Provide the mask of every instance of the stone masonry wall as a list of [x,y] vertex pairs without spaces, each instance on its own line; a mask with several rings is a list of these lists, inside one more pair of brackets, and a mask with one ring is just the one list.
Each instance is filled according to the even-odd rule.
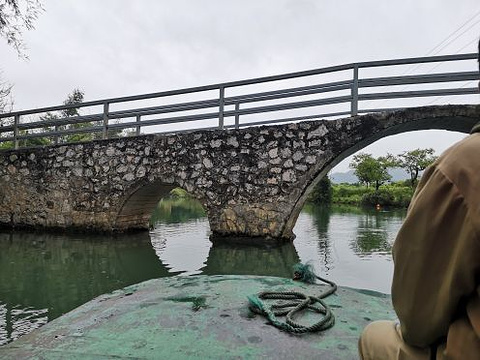
[[11,227],[77,228],[98,231],[119,231],[148,228],[148,217],[159,199],[175,186],[180,186],[198,198],[206,209],[213,235],[286,239],[293,239],[292,228],[307,196],[313,185],[337,163],[347,156],[381,137],[400,132],[422,129],[439,128],[466,132],[480,116],[479,108],[474,106],[443,106],[408,110],[401,112],[374,114],[332,121],[314,121],[292,124],[227,131],[203,131],[170,135],[152,135],[0,152],[0,225]]

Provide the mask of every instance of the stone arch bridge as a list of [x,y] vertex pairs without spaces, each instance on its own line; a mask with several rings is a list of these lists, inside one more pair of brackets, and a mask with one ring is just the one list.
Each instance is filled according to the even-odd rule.
[[323,120],[223,131],[201,131],[168,135],[152,135],[6,151],[0,152],[0,225],[8,227],[67,228],[109,232],[148,228],[148,221],[153,209],[163,195],[176,186],[184,188],[202,203],[207,213],[213,237],[259,238],[290,241],[294,236],[292,229],[309,193],[320,179],[341,160],[382,137],[404,132],[429,129],[442,129],[467,133],[480,117],[480,106],[460,105],[416,108],[357,116],[336,120]]

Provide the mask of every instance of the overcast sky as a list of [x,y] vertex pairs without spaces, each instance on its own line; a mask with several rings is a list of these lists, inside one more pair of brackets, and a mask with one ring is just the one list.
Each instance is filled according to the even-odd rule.
[[[15,109],[22,109],[61,104],[71,90],[78,87],[85,92],[85,100],[89,100],[139,94],[284,73],[361,61],[422,56],[426,55],[476,52],[476,41],[480,35],[480,2],[476,0],[348,0],[337,1],[317,0],[138,0],[65,0],[59,1],[43,0],[45,11],[36,23],[36,29],[25,33],[24,37],[28,50],[29,61],[20,60],[13,49],[9,48],[3,40],[0,44],[0,67],[3,73],[3,78],[14,85]],[[438,153],[465,135],[436,131],[434,136],[425,136],[424,132],[399,135],[380,141],[363,150],[378,156],[387,152],[396,153],[415,148],[434,147]],[[344,162],[337,170],[349,170]],[[434,48],[445,40],[445,47]]]

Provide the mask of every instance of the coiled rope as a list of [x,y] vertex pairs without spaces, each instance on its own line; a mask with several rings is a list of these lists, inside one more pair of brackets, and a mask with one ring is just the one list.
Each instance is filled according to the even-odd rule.
[[[251,296],[247,296],[249,303],[249,308],[255,313],[265,316],[271,324],[281,330],[297,334],[327,330],[333,326],[335,322],[335,317],[329,306],[322,300],[332,294],[337,290],[337,285],[333,282],[316,275],[311,264],[298,264],[294,266],[294,279],[312,284],[319,280],[330,285],[328,289],[324,291],[317,296],[306,295],[300,292],[262,292],[256,295]],[[303,325],[294,320],[295,316],[307,309],[322,315],[320,320],[311,325]],[[263,300],[281,300],[268,306]],[[281,321],[276,317],[285,315],[285,321]]]

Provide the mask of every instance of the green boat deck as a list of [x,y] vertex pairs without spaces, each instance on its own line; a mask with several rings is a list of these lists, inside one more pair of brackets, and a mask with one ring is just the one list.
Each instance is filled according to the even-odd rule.
[[[254,276],[202,276],[197,276],[154,279],[100,296],[38,329],[5,346],[0,348],[0,359],[223,359],[357,359],[357,341],[363,327],[371,321],[379,319],[395,319],[389,296],[374,292],[340,287],[337,292],[325,300],[332,307],[336,320],[334,327],[324,332],[295,335],[283,332],[268,324],[264,317],[252,313],[248,308],[247,296],[264,291],[298,291],[312,295],[319,294],[322,285],[310,285],[283,278]],[[308,323],[318,321],[318,314],[308,312],[299,321]]]

